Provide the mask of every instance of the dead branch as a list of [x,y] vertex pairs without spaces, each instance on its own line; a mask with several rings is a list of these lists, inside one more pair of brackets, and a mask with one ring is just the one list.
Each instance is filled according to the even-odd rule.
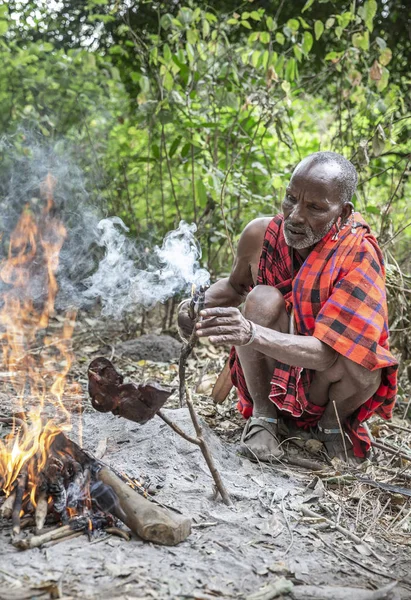
[[317,519],[321,517],[323,521],[329,525],[334,528],[345,536],[350,539],[358,545],[361,545],[365,547],[369,553],[376,557],[376,558],[382,562],[382,560],[380,556],[376,554],[373,550],[367,543],[354,533],[345,528],[329,519],[318,514],[311,510],[307,507],[301,504],[300,508],[301,512],[306,516]]
[[187,434],[179,427],[164,414],[162,410],[159,410],[157,414],[167,425],[173,429],[173,431],[187,441],[193,444],[200,446],[200,442],[198,439]]
[[376,442],[373,438],[371,441],[371,445],[374,447],[384,451],[390,454],[396,455],[400,458],[407,460],[411,462],[411,454],[409,454],[400,450],[379,442]]
[[36,533],[38,534],[43,529],[45,521],[47,517],[48,507],[48,499],[46,490],[42,490],[39,494],[35,511],[35,515]]
[[194,408],[190,391],[187,388],[187,394],[186,401],[195,430],[197,435],[197,439],[199,443],[200,449],[208,466],[217,488],[225,504],[229,506],[233,504],[231,499],[222,481],[220,474],[216,467],[212,456],[203,436],[203,432],[201,426]]
[[20,515],[22,507],[23,496],[26,488],[27,482],[27,472],[21,472],[17,480],[15,495],[15,499],[12,512],[12,530],[14,535],[19,535],[21,530],[20,519]]
[[[32,536],[22,539],[15,540],[13,543],[14,546],[21,550],[25,550],[34,548],[39,547],[46,543],[51,541],[63,539],[72,535],[74,532],[70,525],[64,525],[64,526],[56,528],[39,535]],[[82,532],[75,532],[78,533],[84,533]]]
[[0,508],[0,517],[4,518],[5,519],[10,519],[12,515],[13,508],[16,496],[16,492],[12,492],[4,501],[1,507]]
[[295,600],[377,600],[389,600],[393,597],[392,592],[398,583],[394,582],[376,590],[367,590],[359,588],[342,587],[334,586],[312,586],[308,585],[294,586],[292,593]]

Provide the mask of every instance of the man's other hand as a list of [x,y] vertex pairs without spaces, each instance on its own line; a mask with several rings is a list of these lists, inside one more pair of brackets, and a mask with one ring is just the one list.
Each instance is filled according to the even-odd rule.
[[190,299],[187,299],[180,303],[177,319],[177,322],[180,334],[183,338],[188,339],[193,331],[195,323],[195,317],[193,320],[190,316],[189,311]]
[[196,324],[196,329],[198,337],[208,337],[213,345],[230,345],[241,346],[249,343],[253,334],[253,327],[250,322],[242,314],[239,309],[231,307],[223,308],[211,308],[205,309],[200,312],[201,321]]

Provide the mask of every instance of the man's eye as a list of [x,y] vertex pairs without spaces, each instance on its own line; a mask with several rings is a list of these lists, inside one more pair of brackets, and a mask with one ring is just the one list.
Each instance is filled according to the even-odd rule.
[[292,197],[288,195],[285,196],[285,201],[289,203],[294,203],[295,201],[296,200]]
[[311,209],[315,211],[321,211],[322,209],[322,208],[316,205],[311,205],[310,208]]

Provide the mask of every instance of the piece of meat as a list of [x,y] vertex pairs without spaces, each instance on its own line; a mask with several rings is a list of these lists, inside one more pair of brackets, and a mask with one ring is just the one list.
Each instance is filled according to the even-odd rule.
[[117,372],[111,362],[107,359],[100,357],[93,360],[88,369],[89,387],[89,393],[93,407],[100,412],[112,412],[129,420],[142,424],[153,418],[158,411],[165,403],[172,392],[155,383],[140,384],[130,383],[123,384],[123,376]]

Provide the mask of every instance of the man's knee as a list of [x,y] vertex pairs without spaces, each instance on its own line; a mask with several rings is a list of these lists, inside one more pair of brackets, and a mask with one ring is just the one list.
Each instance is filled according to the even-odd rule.
[[377,370],[371,371],[347,358],[341,355],[339,355],[333,366],[328,371],[324,372],[332,384],[345,379],[355,384],[356,389],[360,392],[369,390],[371,388],[378,389],[381,379],[381,369]]
[[288,317],[286,312],[284,299],[280,291],[274,287],[265,285],[258,285],[248,294],[243,311],[245,317],[251,320],[255,323],[266,327],[280,329],[282,332],[288,332]]

